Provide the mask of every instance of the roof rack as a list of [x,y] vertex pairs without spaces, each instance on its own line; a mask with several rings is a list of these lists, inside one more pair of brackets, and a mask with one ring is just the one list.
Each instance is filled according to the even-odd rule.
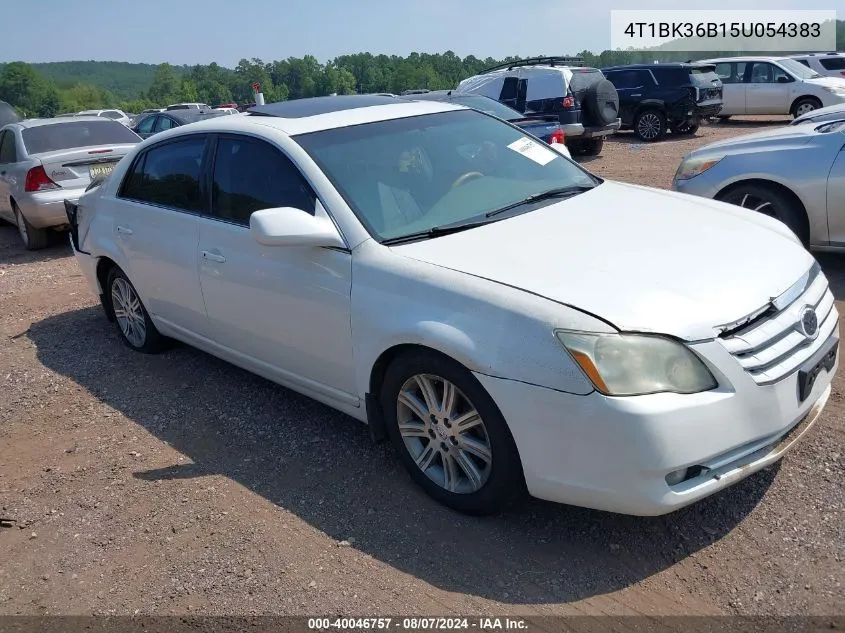
[[484,74],[495,70],[504,69],[511,69],[515,67],[545,64],[552,66],[558,65],[565,66],[585,66],[583,58],[577,57],[553,56],[541,56],[508,62],[485,69],[479,74]]

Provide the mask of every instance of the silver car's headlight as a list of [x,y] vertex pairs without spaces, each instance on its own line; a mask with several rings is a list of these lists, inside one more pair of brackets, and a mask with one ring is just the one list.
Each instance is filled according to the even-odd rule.
[[714,158],[692,158],[683,160],[676,171],[675,180],[685,180],[697,176],[711,168],[721,161],[723,157],[718,157]]
[[616,334],[604,334],[556,330],[555,335],[598,391],[606,395],[627,396],[666,392],[689,394],[710,390],[718,386],[715,378],[699,358],[685,346],[671,339],[654,335]]

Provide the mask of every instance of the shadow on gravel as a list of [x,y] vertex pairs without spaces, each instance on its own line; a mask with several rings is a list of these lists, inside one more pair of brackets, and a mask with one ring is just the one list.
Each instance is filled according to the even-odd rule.
[[819,262],[825,275],[829,282],[831,291],[834,295],[835,299],[841,301],[845,300],[845,256],[839,253],[815,253],[814,255]]
[[502,516],[480,519],[457,514],[433,502],[413,485],[386,444],[373,446],[365,426],[326,407],[191,348],[181,346],[156,357],[137,354],[124,347],[98,307],[54,315],[32,325],[28,333],[44,366],[73,380],[188,457],[194,463],[134,473],[142,481],[199,477],[219,472],[296,515],[336,540],[349,540],[364,553],[442,589],[514,604],[567,602],[619,590],[663,570],[726,535],[760,502],[776,475],[777,467],[758,473],[721,494],[666,517],[637,518],[535,501]]
[[0,265],[18,265],[68,257],[73,254],[68,241],[68,234],[64,232],[56,232],[50,235],[49,247],[35,251],[27,251],[23,247],[16,227],[0,219]]

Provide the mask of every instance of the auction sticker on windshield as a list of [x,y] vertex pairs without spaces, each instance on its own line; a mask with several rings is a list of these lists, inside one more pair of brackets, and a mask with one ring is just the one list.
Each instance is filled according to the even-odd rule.
[[527,137],[523,137],[507,146],[507,147],[512,150],[541,165],[545,165],[558,157],[558,154],[549,149],[543,147],[538,143]]

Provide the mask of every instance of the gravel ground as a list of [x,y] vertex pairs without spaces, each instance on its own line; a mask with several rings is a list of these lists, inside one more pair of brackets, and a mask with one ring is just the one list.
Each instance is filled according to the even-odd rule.
[[[569,614],[808,614],[826,616],[845,613],[845,433],[842,377],[837,377],[829,406],[815,430],[780,463],[695,506],[661,518],[634,518],[533,501],[507,515],[484,519],[466,518],[435,504],[414,487],[386,445],[372,446],[365,427],[341,414],[195,350],[182,346],[156,357],[135,354],[123,346],[82,279],[63,239],[45,251],[29,254],[19,246],[14,228],[3,226],[0,239],[0,515],[15,522],[0,530],[0,614],[387,614],[540,615]],[[642,147],[627,133],[606,143],[603,154],[585,165],[605,177],[668,188],[681,155],[702,143],[777,124],[771,121],[744,120],[702,127],[696,136]],[[837,255],[820,257],[838,299],[845,299],[845,259]]]

